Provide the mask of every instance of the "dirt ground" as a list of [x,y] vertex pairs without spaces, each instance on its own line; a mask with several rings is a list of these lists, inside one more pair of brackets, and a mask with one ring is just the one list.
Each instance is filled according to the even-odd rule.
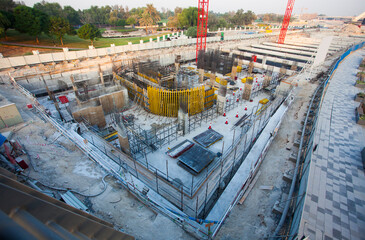
[[[281,199],[282,192],[288,192],[289,186],[282,178],[284,173],[294,168],[295,164],[288,160],[294,147],[292,147],[293,141],[300,136],[296,134],[301,127],[301,122],[304,118],[304,114],[310,99],[309,97],[317,85],[306,82],[301,86],[297,87],[294,94],[296,98],[294,102],[290,107],[284,118],[278,134],[271,145],[267,154],[260,168],[260,174],[256,183],[252,190],[242,205],[236,205],[223,225],[216,238],[220,240],[239,239],[263,239],[269,237],[275,228],[280,217],[271,211],[276,201]],[[273,190],[261,190],[259,186],[273,186]],[[287,146],[291,146],[291,150],[286,149]]]
[[0,53],[2,53],[4,57],[8,57],[21,56],[28,54],[32,55],[32,52],[33,50],[37,50],[41,53],[49,53],[54,52],[61,51],[63,50],[51,49],[46,49],[27,47],[16,46],[4,45],[0,44]]
[[[30,157],[31,161],[25,159],[30,167],[23,174],[50,187],[61,188],[65,188],[75,190],[85,195],[93,195],[102,192],[103,186],[102,179],[106,174],[103,169],[93,162],[72,143],[64,137],[49,124],[40,119],[36,113],[32,110],[27,109],[26,104],[30,102],[17,91],[9,86],[2,85],[0,88],[0,95],[15,103],[25,122],[4,131],[10,130],[14,131],[12,139],[19,141],[24,146]],[[180,227],[165,217],[156,213],[144,205],[127,191],[113,178],[108,175],[105,179],[107,186],[106,191],[99,196],[87,198],[79,195],[75,195],[88,206],[92,214],[102,219],[111,223],[120,231],[125,232],[139,239],[194,239]],[[51,189],[43,186],[43,190],[53,190]]]

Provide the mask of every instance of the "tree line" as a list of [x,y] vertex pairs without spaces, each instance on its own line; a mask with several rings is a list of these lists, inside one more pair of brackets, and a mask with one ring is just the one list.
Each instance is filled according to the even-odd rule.
[[[26,33],[34,37],[37,43],[39,42],[39,36],[44,33],[57,39],[63,44],[63,38],[66,34],[70,35],[77,34],[80,38],[93,40],[102,35],[97,27],[108,26],[123,27],[126,25],[135,25],[144,26],[147,32],[162,19],[167,20],[167,27],[174,29],[187,29],[193,26],[196,31],[198,12],[198,8],[194,7],[183,8],[177,7],[172,11],[163,7],[159,12],[152,4],[148,4],[144,7],[140,7],[129,9],[128,6],[117,5],[111,6],[107,5],[102,7],[92,6],[88,9],[80,10],[76,10],[70,6],[66,6],[62,7],[59,3],[42,1],[34,4],[32,8],[10,0],[0,0],[0,6],[2,6],[2,10],[0,10],[0,33],[6,37],[6,32],[9,28],[13,28],[22,33]],[[221,13],[209,12],[208,24],[208,28],[213,31],[219,28],[226,28],[246,25],[250,25],[257,17],[253,12],[249,10],[245,12],[242,8],[238,10],[225,13]],[[266,18],[271,19],[271,15],[265,16]],[[79,27],[78,31],[74,30]]]

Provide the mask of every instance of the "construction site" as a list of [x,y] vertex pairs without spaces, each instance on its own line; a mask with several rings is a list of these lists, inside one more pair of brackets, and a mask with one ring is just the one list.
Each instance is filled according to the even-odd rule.
[[[2,197],[2,222],[7,221],[9,229],[21,239],[90,239],[301,239],[315,239],[303,224],[297,216],[303,210],[301,180],[306,171],[306,156],[317,147],[311,140],[316,124],[316,118],[326,86],[343,59],[351,53],[359,59],[365,57],[363,33],[355,35],[337,28],[329,29],[314,28],[298,30],[288,28],[289,20],[283,22],[282,28],[263,33],[245,34],[246,28],[224,29],[224,40],[219,36],[207,37],[207,5],[199,7],[198,39],[187,38],[181,31],[175,41],[160,41],[105,48],[42,54],[1,59],[0,122],[1,136],[0,173]],[[360,142],[364,143],[365,129],[360,125]],[[363,227],[364,219],[358,215],[358,232]],[[348,79],[358,80],[356,68]],[[247,223],[245,233],[237,229],[245,229],[237,221]],[[353,235],[349,239],[361,239],[361,236]],[[359,81],[365,80],[360,73]]]

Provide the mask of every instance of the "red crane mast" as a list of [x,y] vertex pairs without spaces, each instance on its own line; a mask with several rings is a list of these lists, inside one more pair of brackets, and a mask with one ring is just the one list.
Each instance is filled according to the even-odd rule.
[[289,24],[293,8],[295,0],[288,0],[288,1],[284,17],[281,30],[280,33],[278,42],[279,44],[283,44],[285,40],[286,34]]
[[198,5],[198,10],[197,29],[197,35],[196,54],[196,63],[198,60],[198,52],[201,50],[205,50],[206,48],[207,25],[208,23],[208,12],[209,0],[199,0]]

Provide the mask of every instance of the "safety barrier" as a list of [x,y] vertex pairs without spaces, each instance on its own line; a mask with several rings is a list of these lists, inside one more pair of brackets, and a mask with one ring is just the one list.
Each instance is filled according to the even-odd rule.
[[[134,51],[150,50],[164,48],[170,48],[196,44],[196,38],[189,38],[187,39],[180,39],[171,41],[153,42],[115,46],[112,43],[111,47],[103,48],[91,49],[76,51],[69,51],[66,49],[62,52],[49,53],[5,58],[0,58],[0,69],[4,69],[8,68],[50,63],[77,60],[79,59],[102,57]],[[242,34],[230,36],[225,36],[224,41],[229,41],[251,39],[267,37],[278,35],[278,33],[266,33],[262,34],[258,34],[248,35]],[[207,37],[207,43],[221,42],[220,37]],[[295,31],[291,31],[290,33],[297,33],[302,31],[300,29]]]

